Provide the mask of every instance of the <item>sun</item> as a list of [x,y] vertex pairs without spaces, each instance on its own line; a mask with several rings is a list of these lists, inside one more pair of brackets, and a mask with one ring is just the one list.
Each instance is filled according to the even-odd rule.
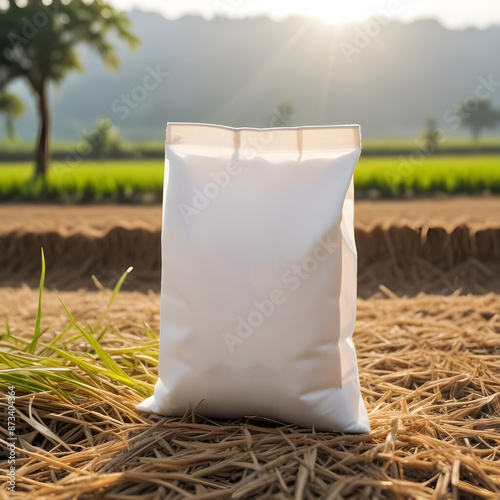
[[317,18],[327,23],[334,24],[354,23],[363,21],[370,17],[374,12],[373,5],[379,3],[366,1],[346,2],[319,0],[321,1],[315,1],[301,2],[300,7],[300,13],[307,16]]

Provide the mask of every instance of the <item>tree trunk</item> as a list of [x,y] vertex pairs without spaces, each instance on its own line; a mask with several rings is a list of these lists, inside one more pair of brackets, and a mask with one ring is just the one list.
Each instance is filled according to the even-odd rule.
[[35,177],[44,179],[48,171],[50,159],[50,115],[48,103],[47,83],[44,81],[35,89],[38,96],[38,103],[40,119],[40,126],[39,139],[36,152],[36,160]]

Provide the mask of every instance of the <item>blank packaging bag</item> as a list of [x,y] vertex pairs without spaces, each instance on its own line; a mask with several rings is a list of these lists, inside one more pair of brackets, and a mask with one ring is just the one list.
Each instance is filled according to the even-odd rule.
[[162,288],[158,380],[153,394],[136,408],[169,416],[183,415],[189,408],[206,417],[228,419],[250,416],[259,416],[325,431],[369,432],[369,421],[360,393],[356,355],[352,337],[355,320],[357,263],[353,223],[353,171],[360,154],[360,131],[358,125],[266,129],[234,128],[201,124],[169,123],[167,128],[162,240]]

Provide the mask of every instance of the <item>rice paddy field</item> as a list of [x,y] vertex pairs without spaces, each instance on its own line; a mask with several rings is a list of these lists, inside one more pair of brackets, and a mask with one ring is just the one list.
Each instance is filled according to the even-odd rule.
[[[0,205],[0,454],[0,498],[75,499],[349,499],[500,499],[500,203],[496,197],[451,197],[440,199],[358,201],[356,205],[356,236],[359,256],[358,309],[355,337],[363,397],[369,413],[372,430],[369,435],[347,435],[317,431],[250,415],[237,421],[210,421],[197,414],[196,408],[177,418],[138,412],[134,406],[153,391],[158,365],[160,241],[161,213],[160,206],[104,205]],[[42,271],[40,247],[44,249],[45,266]],[[11,436],[16,438],[14,453],[9,445]],[[8,490],[14,480],[15,491]]]
[[[144,159],[139,160],[88,161],[82,162],[54,161],[45,184],[32,181],[33,167],[31,163],[16,162],[12,163],[0,163],[0,201],[38,201],[42,200],[71,203],[78,202],[93,202],[150,203],[161,202],[163,175],[163,165],[161,160]],[[500,194],[500,155],[473,155],[424,157],[423,153],[414,152],[409,155],[377,156],[362,156],[354,174],[357,198],[400,198],[433,196],[437,193],[456,194]]]

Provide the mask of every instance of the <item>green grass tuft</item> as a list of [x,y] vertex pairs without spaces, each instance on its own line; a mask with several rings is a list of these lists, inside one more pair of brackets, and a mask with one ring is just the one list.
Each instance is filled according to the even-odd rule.
[[[125,388],[130,389],[143,398],[152,394],[154,388],[155,376],[151,370],[158,365],[158,337],[146,324],[144,337],[136,339],[138,345],[130,345],[130,336],[123,347],[106,350],[100,342],[105,332],[109,330],[109,326],[100,326],[110,309],[131,268],[127,269],[119,279],[112,293],[109,301],[95,328],[89,326],[85,328],[78,323],[60,298],[61,304],[69,319],[69,324],[52,340],[48,344],[40,343],[42,311],[41,305],[45,274],[45,257],[42,249],[41,256],[41,272],[38,307],[33,335],[30,341],[14,337],[7,320],[5,333],[0,332],[0,390],[6,390],[8,386],[15,386],[18,394],[28,394],[48,391],[58,395],[67,402],[91,395],[99,398],[103,390],[119,392]],[[82,337],[87,341],[88,348],[82,351],[81,346],[76,346],[75,341],[81,341]],[[71,330],[79,332],[70,339],[64,339]]]
[[38,340],[40,336],[41,332],[40,327],[42,308],[42,296],[45,277],[45,260],[43,248],[41,250],[41,275],[39,289],[38,307],[37,312],[34,332],[32,341],[26,348],[26,352],[33,354],[36,348]]

